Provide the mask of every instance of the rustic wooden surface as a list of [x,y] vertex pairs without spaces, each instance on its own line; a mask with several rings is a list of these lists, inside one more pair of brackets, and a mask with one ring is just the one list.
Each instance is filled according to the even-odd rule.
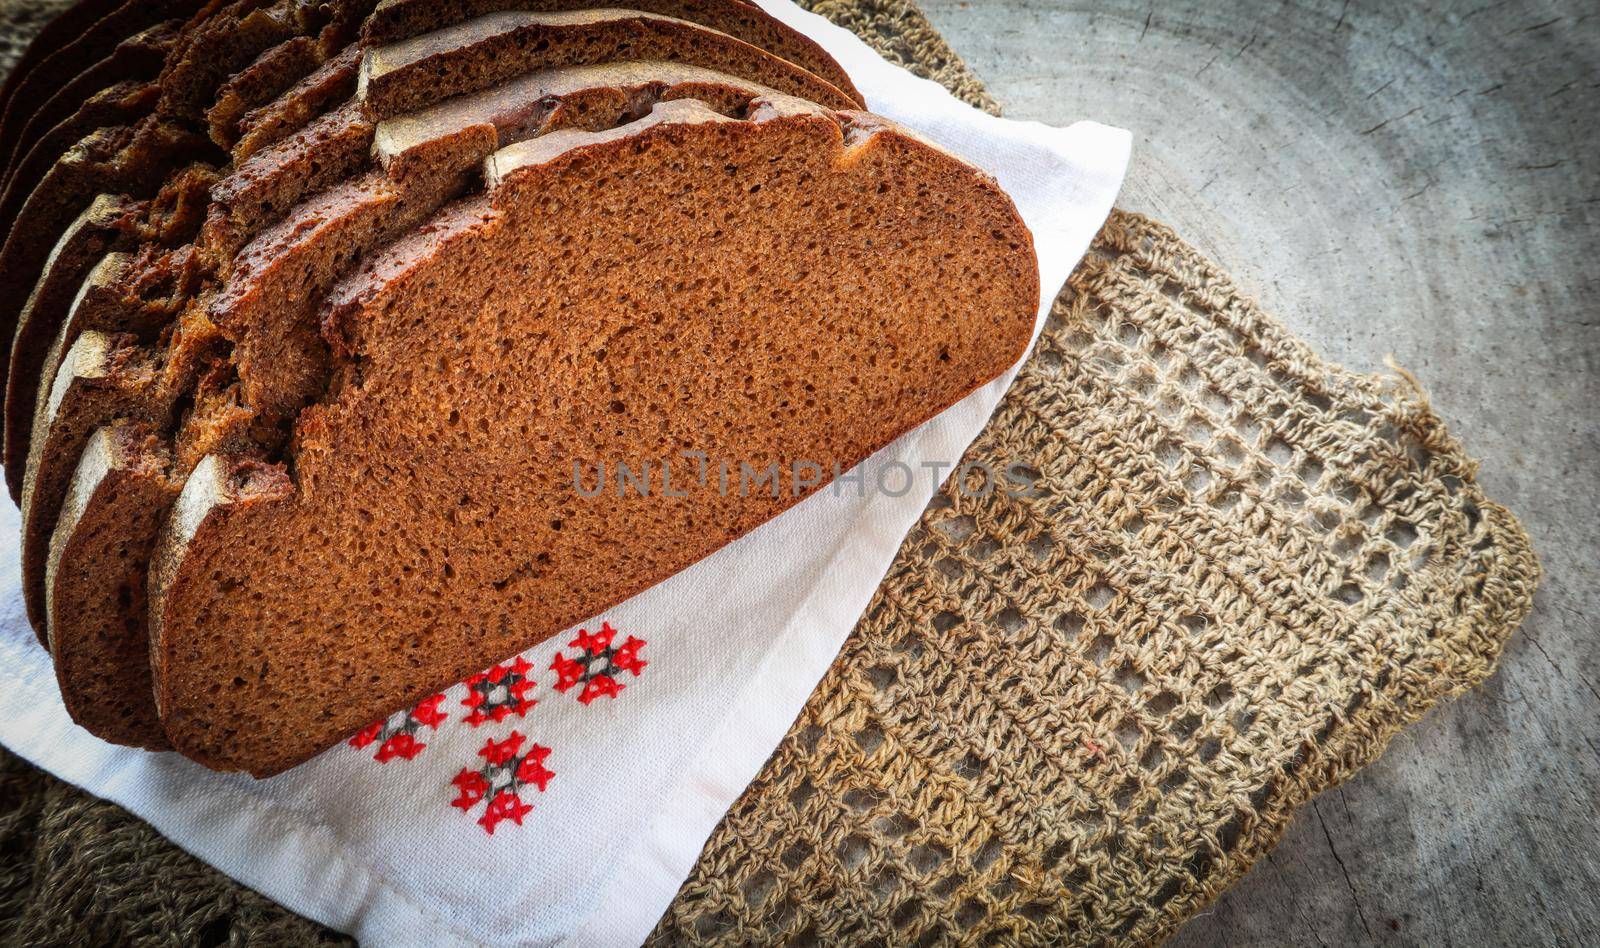
[[1380,371],[1387,353],[1419,376],[1455,432],[1481,461],[1485,489],[1523,518],[1547,569],[1535,609],[1488,686],[1439,709],[1397,741],[1377,764],[1303,811],[1274,855],[1177,938],[1178,945],[1592,943],[1600,934],[1600,654],[1597,647],[1600,457],[1600,162],[1595,157],[1600,107],[1600,7],[1576,3],[1379,4],[1366,1],[1139,4],[1119,0],[921,0],[929,16],[1012,116],[1061,123],[1088,116],[1136,131],[1136,158],[1121,205],[1157,216],[1211,255],[1320,352],[1353,368]]

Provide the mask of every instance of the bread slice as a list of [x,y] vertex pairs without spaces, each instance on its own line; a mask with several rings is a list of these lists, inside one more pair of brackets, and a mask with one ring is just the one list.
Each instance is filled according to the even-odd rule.
[[101,192],[116,191],[138,197],[149,197],[173,171],[209,153],[209,142],[197,133],[160,121],[153,114],[135,125],[97,130],[63,156],[33,191],[17,217],[0,252],[0,338],[13,337],[22,306],[37,281],[50,251],[62,232]]
[[[690,21],[725,33],[789,61],[817,75],[850,97],[857,106],[865,102],[843,68],[813,40],[765,13],[760,7],[742,0],[632,0],[620,5],[640,12]],[[579,0],[380,0],[365,23],[364,35],[368,43],[381,46],[447,28],[474,18],[506,12],[553,13],[594,8],[596,4]]]
[[214,102],[217,90],[233,75],[270,49],[294,37],[315,31],[321,18],[315,5],[286,0],[264,4],[256,0],[237,0],[222,12],[206,18],[186,34],[186,43],[182,53],[168,59],[160,79],[163,93],[159,109],[164,115],[202,122],[206,108]]
[[[39,248],[54,241],[64,218],[82,207],[98,187],[128,188],[143,196],[182,160],[207,159],[220,163],[227,158],[192,129],[203,110],[192,104],[208,79],[214,80],[220,64],[258,55],[259,48],[271,45],[286,29],[314,29],[327,18],[324,10],[311,17],[295,2],[284,2],[263,10],[252,0],[240,0],[216,15],[196,20],[183,32],[160,73],[157,111],[133,126],[97,130],[73,151],[60,158],[30,195],[0,255],[0,297],[9,286],[26,287],[38,279]],[[47,345],[57,327],[48,325],[31,329],[10,321],[20,314],[0,303],[0,337],[11,335],[14,348]],[[26,444],[8,447],[8,479],[14,498],[20,496],[19,458],[27,456]],[[41,382],[31,377],[22,380],[29,395],[7,409],[10,416],[30,416],[35,399],[29,396]],[[88,145],[95,149],[94,163],[77,159],[75,153]],[[133,178],[96,177],[126,166]],[[168,145],[160,162],[155,162],[157,147]],[[10,359],[0,374],[9,383]]]
[[[320,131],[325,123],[317,122],[302,133],[256,156],[218,182],[215,173],[204,175],[196,165],[171,178],[152,206],[158,211],[170,206],[169,216],[178,219],[166,227],[155,221],[143,221],[145,235],[158,243],[154,250],[193,238],[199,229],[195,206],[205,215],[205,254],[184,262],[205,268],[198,274],[172,274],[169,267],[174,257],[160,252],[145,252],[134,269],[122,269],[129,287],[160,285],[179,277],[191,288],[210,276],[219,259],[228,261],[241,244],[319,184],[321,171],[342,177],[366,159],[372,126],[342,139]],[[37,308],[25,311],[14,330],[11,360],[17,371],[7,378],[5,428],[5,469],[9,484],[19,490],[29,450],[40,388],[55,378],[59,358],[82,327],[118,331],[116,323],[79,320],[63,334],[62,310]],[[138,293],[122,294],[128,306],[142,306]],[[350,124],[346,119],[335,117],[339,129]],[[170,312],[177,312],[183,300],[174,300]]]
[[369,260],[331,294],[322,322],[336,359],[328,393],[299,416],[284,467],[212,455],[195,469],[168,519],[151,563],[152,673],[161,720],[175,748],[210,767],[272,774],[307,758],[373,719],[526,647],[675,573],[782,511],[812,489],[727,493],[685,477],[681,496],[580,498],[573,490],[574,465],[668,460],[689,449],[761,470],[804,460],[847,468],[999,374],[1023,353],[1040,296],[1031,239],[1010,201],[987,176],[883,120],[772,95],[731,117],[687,99],[657,103],[647,117],[601,132],[564,130],[496,151],[485,164],[485,188]]
[[235,162],[241,162],[283,139],[354,95],[364,46],[351,45],[325,62],[272,103],[249,110],[238,120],[237,139],[232,149]]
[[[225,212],[219,219],[241,233],[213,233],[225,254],[231,254],[260,223],[261,217],[280,214],[292,195],[303,194],[308,186],[323,186],[344,176],[365,148],[370,126],[346,111],[338,123],[321,123],[311,136],[301,136],[300,151],[248,166],[223,185],[232,191],[218,196]],[[825,82],[791,64],[728,37],[687,22],[657,18],[651,29],[656,40],[638,45],[709,63],[754,79],[775,78],[799,91],[837,103],[838,92]],[[604,16],[573,14],[557,24],[557,33],[545,38],[541,51],[512,57],[522,68],[549,62],[588,61],[628,41],[625,28],[635,21],[627,11],[610,11]],[[282,131],[287,120],[308,115],[342,84],[341,75],[356,66],[356,59],[342,54],[325,70],[296,86],[272,112],[248,114],[240,123],[241,144],[255,149],[269,135]],[[183,64],[206,60],[205,50],[215,47],[213,24],[224,25],[234,21],[220,14],[207,21],[189,41],[175,65],[163,71],[164,83],[184,72]],[[433,51],[471,69],[499,48],[492,43],[456,48],[474,33],[430,40]],[[432,84],[427,69],[404,67],[385,71],[379,84],[390,94],[405,94],[407,87]],[[15,496],[18,489],[17,463],[29,453],[25,443],[8,449],[8,475]],[[27,413],[37,400],[24,396],[8,415]],[[29,333],[40,348],[55,328],[48,326]],[[320,42],[344,27],[336,14]],[[279,173],[293,165],[308,172],[304,179]],[[347,14],[361,8],[358,0],[342,5]],[[0,280],[5,279],[7,261],[0,256]],[[273,35],[275,25],[257,31]],[[32,430],[12,423],[10,430]],[[262,11],[254,11],[248,19],[259,19]],[[277,65],[269,54],[265,65]],[[242,214],[225,213],[236,206]],[[260,59],[250,68],[265,67]],[[38,385],[30,376],[25,385]],[[163,91],[164,103],[172,90]]]
[[[174,440],[182,472],[218,445],[278,449],[288,419],[327,385],[328,360],[317,318],[317,305],[333,284],[369,251],[407,233],[464,190],[484,159],[501,145],[567,127],[611,127],[657,99],[693,94],[731,112],[772,90],[709,70],[670,63],[625,63],[535,73],[501,88],[384,124],[375,149],[380,168],[313,197],[246,247],[232,264],[225,287],[206,304],[167,300],[157,309],[128,291],[127,258],[112,258],[98,268],[54,346],[67,355],[41,395],[33,420],[24,480],[22,566],[24,596],[36,629],[45,629],[45,564],[52,530],[72,472],[89,433],[117,418],[134,418],[166,431],[185,397],[192,403],[191,418]],[[110,346],[111,333],[145,334],[169,312],[184,312],[184,326],[156,347]],[[224,345],[225,336],[238,382],[217,382],[209,398],[189,393]]]
[[[23,50],[0,86],[0,117],[4,116],[14,98],[18,88],[41,62],[83,35],[85,24],[92,24],[122,4],[122,0],[79,0],[62,13],[45,23]],[[0,152],[10,146],[0,133]]]
[[[245,132],[244,124],[253,111],[279,103],[293,87],[299,90],[293,98],[300,98],[317,86],[315,82],[302,88],[299,84],[323,71],[329,60],[337,60],[349,52],[359,56],[360,45],[357,41],[361,24],[370,13],[375,0],[342,0],[323,11],[326,19],[314,35],[307,29],[304,35],[296,36],[265,52],[254,62],[224,83],[213,104],[205,113],[212,140],[225,149],[235,149]],[[302,114],[298,124],[326,110],[330,102],[326,101],[313,113]],[[353,83],[339,96],[341,100],[353,92]],[[309,27],[319,21],[308,20],[302,25]]]
[[[153,110],[156,96],[145,94],[132,96],[139,102],[149,101],[143,113],[116,121],[93,121],[104,108],[104,92],[115,85],[131,81],[148,90],[177,41],[180,22],[172,19],[123,41],[107,56],[55,92],[22,127],[6,169],[4,191],[11,192],[14,185],[24,198],[43,171],[71,144],[96,128],[112,124],[124,124]],[[14,212],[15,205],[8,202],[0,205]],[[78,133],[57,129],[61,124]]]
[[8,166],[15,155],[21,129],[33,115],[37,107],[91,64],[100,61],[128,37],[169,19],[189,17],[202,9],[203,0],[163,0],[157,3],[146,0],[128,0],[91,23],[76,25],[82,32],[39,62],[17,85],[0,124],[0,165]]
[[223,179],[213,191],[213,210],[202,237],[210,255],[217,258],[219,265],[272,223],[282,219],[304,199],[361,172],[369,159],[376,122],[368,121],[358,101],[349,101],[276,143],[239,162],[232,173]]
[[316,70],[322,63],[321,51],[316,38],[309,36],[296,36],[266,51],[251,65],[228,79],[219,90],[215,102],[206,110],[206,122],[211,139],[222,148],[231,150],[238,138],[240,121],[252,109],[275,101],[291,86]]
[[421,109],[454,96],[487,89],[531,70],[631,60],[672,61],[711,67],[829,107],[852,108],[861,103],[809,70],[724,32],[681,19],[628,10],[599,9],[550,13],[506,12],[485,15],[406,40],[371,49],[363,61],[359,91],[370,116],[381,119]]
[[58,123],[35,142],[22,157],[16,161],[6,179],[8,183],[21,181],[33,183],[17,185],[26,194],[60,157],[77,142],[100,128],[133,124],[151,113],[159,96],[159,89],[152,81],[126,80],[108,86],[88,98],[77,112]]
[[[85,138],[57,162],[26,203],[0,252],[0,302],[0,332],[0,338],[14,338],[23,305],[39,277],[59,236],[100,194],[110,190],[147,199],[174,171],[185,166],[196,155],[205,155],[208,143],[198,135],[150,116],[135,126],[102,129]],[[10,483],[15,497],[18,485],[14,478]],[[9,357],[4,364],[9,372]]]
[[[205,137],[191,130],[202,122],[205,107],[211,103],[218,86],[240,67],[248,64],[267,49],[295,35],[297,30],[313,29],[326,17],[321,5],[285,0],[264,6],[257,0],[238,0],[213,14],[209,7],[184,27],[157,80],[161,92],[153,116],[131,127],[140,133],[130,144],[150,143],[163,138],[186,143],[177,165],[211,157],[223,158]],[[93,194],[110,189],[124,190],[116,177],[102,182],[86,182],[79,170],[58,162],[17,210],[17,217],[0,256],[0,300],[24,296],[37,277],[43,249],[51,245],[67,221],[80,212]],[[0,339],[14,330],[17,307],[0,305]],[[166,169],[146,171],[138,177],[145,194],[155,189],[166,177]],[[106,129],[102,134],[125,135],[126,131]]]
[[[97,313],[93,303],[75,307],[72,328],[79,331],[65,352],[49,387],[41,389],[22,487],[22,574],[24,598],[34,629],[47,641],[49,637],[44,597],[47,550],[72,473],[88,437],[98,428],[123,419],[144,423],[159,431],[171,430],[183,399],[207,369],[225,358],[225,343],[198,307],[187,307],[178,321],[172,322],[166,306],[130,307],[125,304],[116,268],[124,262],[113,255],[90,278],[102,282],[103,293],[87,288],[81,299],[101,303]],[[158,345],[142,344],[140,337],[165,324],[167,337]]]
[[[142,204],[122,195],[98,195],[86,210],[66,229],[47,258],[40,278],[23,309],[18,327],[58,326],[74,308],[90,273],[110,252],[126,250],[138,232],[133,220],[143,216]],[[7,377],[6,445],[26,451],[26,428],[31,426],[32,412],[22,408],[34,399],[44,349],[27,344],[33,340],[21,339],[24,351],[20,356],[14,348],[12,357],[19,370]],[[13,469],[20,473],[23,458],[13,460]]]
[[110,519],[118,515],[148,518],[171,503],[182,483],[169,475],[164,445],[146,426],[123,422],[96,431],[88,443],[65,500],[48,560],[48,608],[53,619],[51,627],[68,633],[53,637],[50,646],[63,701],[72,718],[94,734],[115,743],[162,751],[169,746],[152,702],[146,626],[146,579],[150,544],[130,545],[126,537],[154,537],[156,523]]

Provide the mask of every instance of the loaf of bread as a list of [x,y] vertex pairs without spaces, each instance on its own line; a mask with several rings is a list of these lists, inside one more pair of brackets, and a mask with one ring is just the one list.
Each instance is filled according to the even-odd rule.
[[[10,328],[4,443],[7,481],[23,506],[22,574],[29,615],[52,655],[68,712],[105,740],[181,753],[214,768],[270,775],[302,761],[388,713],[522,650],[696,562],[819,488],[729,492],[713,477],[666,495],[578,494],[574,466],[668,461],[687,449],[763,471],[803,463],[843,471],[1004,371],[1026,347],[1040,293],[1030,234],[992,178],[867,111],[849,77],[819,46],[743,0],[641,0],[619,8],[581,0],[269,0],[117,6],[84,0],[98,12],[97,57],[32,114],[22,97],[77,40],[49,29],[3,92],[6,178],[16,224],[0,256],[1,323]],[[274,741],[250,739],[270,719]]]

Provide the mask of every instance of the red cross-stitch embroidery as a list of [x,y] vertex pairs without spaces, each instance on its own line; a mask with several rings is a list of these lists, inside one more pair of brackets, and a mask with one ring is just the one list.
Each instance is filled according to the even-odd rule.
[[591,634],[582,628],[568,645],[581,651],[570,659],[557,652],[550,667],[557,672],[558,680],[554,687],[558,692],[565,693],[578,684],[584,685],[577,700],[586,705],[598,697],[614,698],[626,687],[618,680],[622,671],[631,672],[636,678],[648,663],[639,658],[639,651],[647,642],[630,635],[621,646],[611,646],[617,631],[606,621],[599,633]]
[[445,698],[444,694],[436,694],[425,699],[409,710],[397,712],[364,728],[348,741],[351,746],[364,749],[377,742],[378,746],[373,758],[382,764],[396,758],[413,760],[427,745],[415,739],[417,733],[423,726],[435,729],[448,718],[448,714],[438,708]]
[[552,749],[531,742],[526,752],[518,754],[525,739],[521,733],[513,730],[506,739],[498,742],[490,738],[477,754],[486,761],[478,770],[465,768],[451,781],[459,793],[451,805],[467,812],[488,798],[484,813],[476,822],[491,836],[500,822],[507,820],[521,826],[523,817],[534,808],[520,796],[530,786],[543,793],[554,774],[544,764]]
[[469,691],[461,703],[472,710],[465,719],[471,726],[476,727],[488,721],[500,722],[512,714],[523,716],[538,703],[525,695],[537,683],[527,674],[534,667],[519,656],[510,665],[499,665],[471,677],[465,683]]

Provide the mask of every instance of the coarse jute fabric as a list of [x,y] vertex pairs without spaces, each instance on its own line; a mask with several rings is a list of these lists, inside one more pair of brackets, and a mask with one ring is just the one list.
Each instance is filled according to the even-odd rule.
[[[1479,492],[1469,460],[1406,376],[1360,376],[1327,364],[1244,297],[1229,278],[1156,221],[1117,212],[1060,298],[1038,348],[968,458],[999,468],[1023,460],[1032,496],[962,494],[948,485],[906,541],[879,593],[784,742],[718,829],[653,938],[654,943],[1135,943],[1163,939],[1268,852],[1302,802],[1353,774],[1434,704],[1483,680],[1529,606],[1540,568],[1517,521]],[[289,944],[345,940],[272,904],[173,847],[142,822],[4,754],[0,770],[0,942],[42,944]],[[859,33],[882,52],[993,111],[994,102],[907,0],[826,0],[811,7]],[[14,3],[0,20],[40,21]]]

